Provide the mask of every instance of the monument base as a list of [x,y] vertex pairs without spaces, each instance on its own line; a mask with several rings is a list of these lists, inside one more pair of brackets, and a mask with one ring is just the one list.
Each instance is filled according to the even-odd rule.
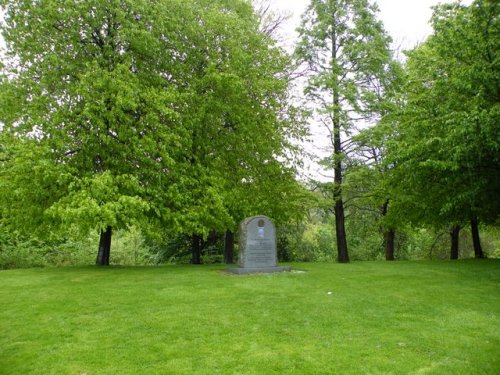
[[232,267],[226,268],[227,271],[238,274],[264,273],[284,272],[288,272],[291,271],[291,267],[283,266],[285,267],[278,266],[276,267],[245,267],[247,268],[241,267]]

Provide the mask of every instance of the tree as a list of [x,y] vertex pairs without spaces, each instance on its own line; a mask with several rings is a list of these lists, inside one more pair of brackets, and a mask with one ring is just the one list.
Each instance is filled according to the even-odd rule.
[[300,39],[297,49],[298,56],[308,66],[310,74],[305,91],[306,96],[317,105],[316,111],[321,122],[326,125],[329,132],[333,151],[332,157],[325,161],[326,166],[333,168],[334,174],[334,186],[332,196],[334,203],[338,257],[338,262],[348,262],[349,258],[345,228],[345,220],[342,184],[349,138],[355,130],[357,124],[366,124],[377,110],[381,88],[380,79],[388,71],[391,60],[389,48],[390,39],[385,32],[381,23],[376,18],[377,7],[366,0],[312,0],[304,15],[299,29]]
[[[299,111],[289,104],[288,90],[290,83],[288,73],[291,68],[291,60],[275,43],[266,30],[262,30],[261,19],[252,13],[249,7],[242,10],[251,22],[230,22],[231,29],[235,36],[231,38],[217,11],[203,19],[205,30],[213,30],[214,43],[208,44],[206,51],[201,50],[199,54],[207,60],[199,64],[193,73],[197,78],[191,85],[195,95],[190,96],[189,113],[185,121],[192,124],[191,168],[196,170],[196,174],[199,178],[189,190],[192,196],[198,193],[200,204],[193,206],[192,233],[199,237],[206,237],[210,231],[235,231],[240,220],[249,215],[263,212],[277,220],[279,216],[297,215],[295,204],[282,204],[282,196],[299,188],[295,178],[296,150],[291,141],[303,133]],[[214,207],[214,201],[219,207],[218,213],[200,214]],[[201,251],[194,240],[193,253]],[[207,200],[207,191],[215,193]]]
[[415,223],[439,226],[453,227],[452,233],[457,232],[458,227],[470,221],[473,234],[476,258],[484,257],[480,244],[477,224],[479,220],[488,223],[496,223],[500,212],[499,200],[500,182],[498,128],[500,122],[498,60],[500,30],[499,23],[499,5],[489,1],[475,1],[470,7],[464,6],[459,3],[441,5],[435,8],[432,23],[435,32],[420,46],[410,52],[407,64],[408,83],[405,87],[404,107],[398,112],[399,123],[395,130],[394,139],[390,146],[389,163],[394,164],[393,182],[410,198],[405,206],[407,217]]
[[279,38],[278,32],[280,28],[285,21],[291,17],[291,14],[287,13],[277,12],[271,9],[271,6],[269,2],[265,0],[252,0],[253,5],[258,18],[261,32],[270,37],[275,38]]
[[[9,50],[10,62],[6,80],[11,90],[9,111],[3,111],[4,132],[9,141],[36,148],[41,156],[31,159],[21,153],[8,159],[2,180],[23,197],[24,207],[14,206],[6,188],[1,194],[3,208],[12,215],[4,216],[13,226],[29,209],[26,230],[75,223],[83,230],[97,227],[101,234],[97,264],[108,264],[112,231],[136,224],[168,227],[175,232],[203,236],[213,229],[224,230],[236,221],[227,202],[229,186],[240,183],[226,168],[257,170],[260,175],[267,164],[282,170],[284,165],[278,162],[295,127],[295,123],[277,117],[276,109],[282,109],[288,82],[281,82],[278,72],[288,60],[259,30],[258,21],[247,1],[204,0],[181,2],[174,0],[150,1],[97,0],[82,2],[46,0],[41,2],[1,0],[0,5],[7,12],[2,30]],[[28,169],[20,170],[19,160],[26,160],[41,170],[57,170],[41,180],[34,192],[43,191],[44,200],[39,194],[25,194],[14,182],[29,178]]]
[[382,80],[384,89],[380,94],[380,118],[375,126],[363,130],[352,138],[353,157],[351,159],[344,184],[344,188],[349,200],[353,203],[347,203],[356,207],[361,207],[366,211],[371,211],[377,220],[383,240],[382,245],[385,259],[390,261],[395,260],[395,244],[396,230],[404,227],[404,221],[401,217],[401,213],[393,208],[399,195],[391,181],[390,177],[393,166],[387,162],[387,141],[395,124],[394,113],[401,105],[399,91],[404,80],[401,64],[393,61],[387,74],[387,80]]

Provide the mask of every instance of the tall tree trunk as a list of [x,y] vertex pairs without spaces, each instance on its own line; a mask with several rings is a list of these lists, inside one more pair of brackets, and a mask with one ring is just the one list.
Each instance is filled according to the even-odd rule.
[[101,231],[100,236],[98,252],[96,262],[97,265],[109,265],[110,255],[111,242],[112,234],[112,227],[108,226],[105,231]]
[[459,235],[460,229],[461,229],[459,225],[455,225],[451,228],[450,232],[451,242],[450,259],[453,260],[457,260],[459,256]]
[[[332,91],[333,116],[332,121],[334,157],[334,177],[335,221],[338,257],[337,258],[338,262],[343,263],[349,262],[346,233],[345,230],[345,221],[344,206],[342,198],[342,157],[343,153],[341,141],[341,126],[340,95],[338,87],[339,76],[333,76],[336,83]],[[333,64],[337,62],[337,38],[335,28],[332,28],[332,36],[331,55]],[[335,19],[335,14],[332,14],[333,19]]]
[[193,233],[192,237],[192,241],[191,245],[192,249],[192,254],[191,263],[194,264],[201,264],[201,237]]
[[335,220],[336,228],[337,250],[338,254],[337,261],[341,263],[345,263],[349,262],[349,257],[347,247],[347,242],[345,228],[345,219],[343,203],[342,199],[337,199],[335,206]]
[[480,241],[480,238],[478,224],[478,218],[474,216],[471,220],[471,229],[473,244],[475,256],[475,258],[480,259],[485,258]]
[[[384,240],[384,248],[385,258],[387,261],[391,261],[395,260],[394,253],[395,255],[395,230],[392,228],[387,229],[382,227],[383,234]],[[384,217],[387,215],[388,207],[390,200],[386,199],[381,209],[382,216]]]
[[393,229],[389,229],[384,232],[384,239],[385,259],[388,261],[394,261],[395,259],[394,255],[395,253],[395,230]]
[[224,263],[227,264],[233,264],[234,262],[234,235],[231,230],[226,230],[224,238]]

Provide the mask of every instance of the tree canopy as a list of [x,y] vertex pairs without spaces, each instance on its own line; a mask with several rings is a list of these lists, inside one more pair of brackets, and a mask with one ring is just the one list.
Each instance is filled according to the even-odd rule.
[[472,217],[479,217],[486,222],[495,222],[500,212],[499,200],[500,182],[499,166],[500,146],[498,139],[500,118],[499,93],[499,59],[498,55],[500,35],[499,6],[492,1],[475,1],[469,8],[458,3],[441,5],[435,8],[432,23],[435,32],[421,45],[409,53],[407,64],[407,82],[404,88],[404,106],[397,115],[399,122],[395,130],[395,137],[391,144],[388,162],[394,165],[394,180],[411,199],[411,205],[405,206],[414,222],[425,222],[437,225],[467,222]]
[[[265,214],[284,227],[281,253],[292,259],[331,259],[336,244],[338,261],[379,258],[394,259],[397,243],[407,247],[407,254],[425,254],[414,245],[420,241],[433,248],[440,235],[450,233],[453,259],[458,257],[459,231],[469,223],[476,257],[483,257],[479,236],[480,223],[499,227],[500,205],[499,6],[496,1],[476,0],[468,7],[459,1],[436,6],[431,20],[433,33],[401,62],[394,61],[389,38],[378,18],[375,0],[312,0],[302,17],[295,54],[291,56],[278,46],[279,26],[286,16],[273,13],[265,3],[246,0],[39,0],[0,0],[2,15],[0,29],[7,45],[0,64],[0,229],[0,246],[8,242],[13,255],[18,237],[28,247],[32,239],[61,244],[77,232],[99,242],[98,264],[108,264],[112,234],[135,233],[165,260],[176,251],[185,259],[190,242],[194,261],[199,261],[202,246],[211,247],[226,234],[226,243],[233,242],[238,222],[249,215]],[[331,153],[320,163],[334,175],[332,181],[313,181],[313,195],[297,180],[297,168],[303,161],[297,141],[306,134],[305,122],[325,127]],[[291,78],[304,75],[303,105],[296,105]],[[225,259],[232,259],[232,246],[224,247]]]
[[[3,161],[1,195],[4,221],[16,226],[21,218],[30,218],[20,230],[30,231],[34,226],[77,223],[82,228],[99,228],[103,233],[109,228],[123,228],[135,223],[154,221],[179,232],[206,234],[209,230],[233,227],[250,208],[238,211],[232,208],[249,187],[259,183],[268,189],[257,196],[279,196],[282,192],[271,188],[274,179],[294,184],[293,169],[282,161],[291,155],[290,139],[301,132],[286,100],[288,81],[284,78],[290,59],[259,29],[258,18],[247,1],[112,0],[79,2],[46,0],[39,2],[2,0],[0,4],[6,13],[2,31],[7,43],[9,57],[2,81],[8,108],[3,110],[2,157]],[[31,178],[31,171],[40,170],[43,178]]]

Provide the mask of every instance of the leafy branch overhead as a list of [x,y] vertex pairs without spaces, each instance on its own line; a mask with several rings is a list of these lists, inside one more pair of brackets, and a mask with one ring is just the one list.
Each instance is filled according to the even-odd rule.
[[[0,5],[6,11],[2,31],[7,43],[8,58],[2,83],[2,97],[8,105],[0,110],[3,124],[2,141],[11,152],[19,148],[20,153],[8,158],[2,172],[1,200],[8,203],[1,217],[13,225],[23,221],[22,232],[45,225],[54,229],[61,224],[76,223],[83,228],[117,229],[140,223],[156,223],[177,232],[205,235],[210,231],[231,228],[243,217],[258,208],[251,200],[237,209],[233,202],[251,191],[256,192],[255,201],[262,196],[274,197],[266,208],[271,215],[286,217],[293,214],[278,198],[285,190],[295,190],[294,168],[281,162],[293,155],[290,140],[302,132],[287,99],[288,82],[280,74],[289,69],[290,60],[259,27],[259,19],[247,1],[194,1],[160,0],[119,1],[115,0],[82,2],[46,0],[41,2],[1,0]],[[30,175],[19,176],[21,165],[46,171],[45,181],[31,179],[31,189],[45,197],[41,206],[37,194],[22,193],[23,207],[15,205],[8,189],[25,189],[20,184],[30,180]],[[21,151],[27,148],[38,149],[36,158],[30,158]],[[287,189],[277,190],[272,180],[286,181]],[[57,184],[58,173],[48,173],[53,169],[68,178],[64,184]]]

